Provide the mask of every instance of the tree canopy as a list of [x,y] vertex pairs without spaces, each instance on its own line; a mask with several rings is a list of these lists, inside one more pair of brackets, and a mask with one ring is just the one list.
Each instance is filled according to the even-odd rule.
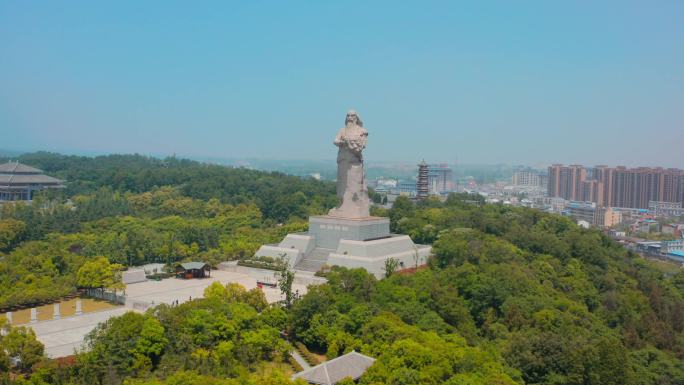
[[[293,369],[288,356],[293,343],[330,360],[353,349],[377,359],[359,384],[439,384],[669,385],[684,384],[684,274],[681,270],[665,274],[597,230],[580,228],[566,218],[525,208],[485,204],[479,196],[451,194],[445,202],[434,199],[416,203],[401,197],[390,210],[374,208],[375,215],[389,215],[392,230],[412,237],[417,243],[432,244],[434,254],[427,267],[407,275],[387,265],[388,277],[380,281],[362,269],[333,268],[325,273],[328,283],[310,287],[306,295],[270,307],[258,289],[248,291],[238,285],[213,284],[206,289],[205,297],[177,306],[159,305],[145,314],[129,313],[101,324],[88,336],[86,348],[70,367],[42,358],[42,349],[28,329],[8,329],[0,341],[0,370],[14,370],[14,382],[25,384],[289,384]],[[85,158],[36,153],[21,160],[72,181],[64,196],[41,196],[30,206],[20,204],[3,207],[0,225],[0,307],[63,295],[79,287],[107,287],[120,267],[149,262],[173,263],[190,257],[212,263],[253,255],[258,245],[279,240],[285,233],[306,230],[305,215],[323,212],[335,202],[333,185],[276,174],[211,166],[175,159],[159,160],[138,156]],[[21,366],[10,369],[13,357],[22,357]]]

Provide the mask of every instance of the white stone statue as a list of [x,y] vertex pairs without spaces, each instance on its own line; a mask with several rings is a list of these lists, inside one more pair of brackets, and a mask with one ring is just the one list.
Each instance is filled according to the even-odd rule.
[[329,211],[330,216],[349,218],[365,218],[370,216],[370,203],[367,188],[365,182],[365,175],[362,152],[366,146],[368,133],[357,113],[352,110],[346,114],[345,127],[341,128],[333,143],[339,147],[337,161],[338,170],[337,175],[337,195],[341,202],[340,206]]

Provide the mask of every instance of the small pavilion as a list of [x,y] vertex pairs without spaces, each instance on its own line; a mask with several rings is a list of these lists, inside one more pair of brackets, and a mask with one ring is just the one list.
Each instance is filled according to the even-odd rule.
[[185,262],[177,265],[175,269],[176,275],[179,278],[187,279],[198,278],[203,278],[210,277],[210,272],[211,268],[207,263],[201,262]]

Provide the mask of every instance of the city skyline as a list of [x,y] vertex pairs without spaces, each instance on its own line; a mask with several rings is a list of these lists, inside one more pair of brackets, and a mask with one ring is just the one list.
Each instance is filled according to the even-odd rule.
[[606,164],[610,165],[684,167],[682,103],[684,99],[684,28],[677,17],[684,9],[682,2],[660,2],[657,8],[641,2],[606,2],[598,4],[465,4],[435,3],[432,7],[399,5],[393,3],[311,4],[301,7],[277,3],[237,4],[210,3],[201,8],[168,2],[163,7],[126,1],[107,6],[81,2],[54,4],[3,3],[0,7],[0,133],[5,139],[0,147],[25,151],[44,150],[71,153],[136,153],[190,157],[293,159],[334,159],[334,146],[318,146],[343,124],[341,116],[350,108],[358,109],[369,129],[371,146],[366,158],[371,161],[457,161],[472,164]]
[[631,168],[600,165],[592,168],[577,164],[565,166],[561,164],[554,164],[548,168],[548,179],[547,194],[551,197],[557,197],[572,201],[593,202],[603,207],[624,207],[645,209],[650,207],[652,203],[669,202],[682,204],[684,200],[684,170],[673,168],[655,168],[643,167]]

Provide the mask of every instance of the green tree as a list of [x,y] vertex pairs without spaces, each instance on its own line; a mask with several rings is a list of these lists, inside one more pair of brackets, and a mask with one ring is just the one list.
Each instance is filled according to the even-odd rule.
[[26,230],[26,226],[24,222],[16,219],[9,218],[0,220],[0,251],[6,251],[10,250],[20,242],[25,235]]
[[389,278],[391,276],[398,270],[399,266],[399,261],[395,258],[389,258],[384,261],[384,264],[385,278]]
[[161,356],[164,349],[168,342],[167,338],[165,336],[165,332],[164,328],[157,319],[150,317],[144,320],[140,334],[140,336],[137,341],[135,349],[136,353],[150,358],[154,363]]
[[141,373],[146,373],[154,369],[156,363],[165,350],[168,343],[164,328],[159,321],[150,316],[132,312],[128,312],[119,317],[111,318],[98,326],[86,336],[85,342],[88,349],[77,355],[77,363],[79,367],[79,377],[86,383],[91,383],[97,379],[100,384],[118,383],[125,377]]
[[10,364],[9,359],[17,359],[18,363],[16,367],[20,372],[27,372],[44,357],[44,347],[37,339],[33,330],[25,327],[13,327],[4,317],[0,319],[0,369],[4,368],[5,372],[10,369]]
[[287,308],[290,308],[294,300],[294,294],[292,288],[294,281],[295,273],[290,269],[289,264],[285,259],[283,255],[282,260],[281,269],[277,273],[278,281],[278,285],[282,293],[285,297],[285,304]]
[[123,266],[119,264],[111,264],[106,257],[96,257],[93,259],[85,262],[77,272],[77,282],[78,286],[86,288],[115,289],[113,290],[121,289],[124,287],[121,279],[121,271],[123,270]]
[[254,288],[248,291],[241,285],[237,283],[229,283],[224,286],[219,282],[214,282],[204,289],[204,297],[210,299],[217,299],[232,302],[241,302],[246,303],[260,312],[268,307],[268,304],[264,292],[258,288]]
[[404,218],[409,218],[413,216],[415,212],[415,208],[413,204],[408,197],[402,195],[402,196],[397,197],[389,213],[390,223],[392,231],[397,231],[399,225],[399,221]]
[[209,299],[213,298],[220,299],[228,299],[228,291],[226,287],[217,281],[210,285],[205,288],[203,293],[204,297]]

